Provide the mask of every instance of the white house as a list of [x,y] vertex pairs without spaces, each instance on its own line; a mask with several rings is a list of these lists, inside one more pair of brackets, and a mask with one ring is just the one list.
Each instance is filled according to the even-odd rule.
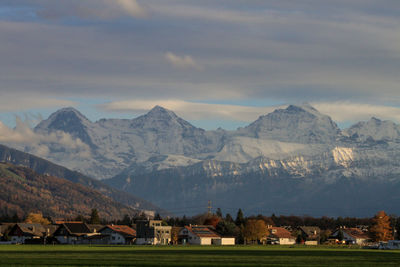
[[334,237],[338,237],[340,231],[342,231],[343,235],[343,239],[346,243],[350,243],[355,244],[362,245],[367,242],[370,239],[368,235],[364,232],[358,228],[341,228],[337,230],[331,235]]
[[179,236],[183,243],[198,245],[235,245],[235,238],[231,237],[222,237],[216,233],[206,226],[199,226],[186,226],[179,232]]
[[65,223],[61,224],[57,230],[53,234],[59,243],[64,244],[79,244],[84,243],[83,241],[89,236],[94,235],[98,235],[98,233],[93,233],[90,229],[87,224],[79,222],[78,223],[74,222],[75,223]]
[[131,244],[135,241],[136,235],[136,231],[130,227],[125,225],[108,225],[99,231],[102,235],[108,236],[107,240],[108,240],[107,244]]
[[287,245],[292,245],[296,243],[296,240],[289,231],[284,228],[280,227],[269,227],[268,229],[267,238],[267,242],[272,244]]
[[47,230],[46,229],[43,225],[35,223],[16,223],[12,228],[9,233],[10,239],[11,237],[11,242],[15,244],[23,244],[27,242],[29,239],[29,242],[42,242],[41,240],[46,237]]

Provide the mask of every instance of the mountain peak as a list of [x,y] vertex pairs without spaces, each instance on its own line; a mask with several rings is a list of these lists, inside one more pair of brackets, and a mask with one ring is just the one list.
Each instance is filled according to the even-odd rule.
[[287,142],[310,143],[331,143],[336,139],[340,132],[340,131],[336,124],[332,121],[330,117],[322,114],[309,104],[305,104],[301,105],[290,105],[285,109],[277,109],[273,112],[263,116],[261,116],[254,122],[245,128],[245,131],[251,136],[264,139],[272,139]]
[[174,112],[163,107],[158,105],[154,106],[146,115],[157,116],[168,116],[176,118],[177,116]]
[[132,120],[131,127],[138,127],[143,129],[150,128],[154,129],[157,128],[163,129],[171,127],[190,127],[196,128],[181,118],[176,115],[173,111],[169,110],[158,105],[156,105],[147,113]]
[[59,110],[50,115],[48,119],[42,121],[35,127],[35,131],[39,132],[43,132],[62,131],[66,133],[71,134],[72,137],[80,139],[87,144],[92,145],[91,139],[88,135],[87,130],[92,123],[82,114],[79,111],[72,107],[67,107]]
[[76,109],[72,107],[65,107],[67,108],[62,108],[50,115],[48,120],[52,120],[53,121],[60,117],[67,118],[71,118],[78,119],[78,120],[90,122],[83,114]]
[[373,116],[370,120],[366,121],[359,122],[349,128],[345,130],[346,135],[350,137],[355,138],[359,141],[363,142],[369,140],[382,141],[380,140],[387,141],[394,141],[400,139],[400,126],[391,121],[385,120],[381,120]]
[[299,113],[306,112],[312,114],[316,116],[324,116],[319,111],[309,104],[307,103],[305,103],[301,105],[289,105],[286,109],[282,110],[276,110],[279,111],[283,111],[291,113]]

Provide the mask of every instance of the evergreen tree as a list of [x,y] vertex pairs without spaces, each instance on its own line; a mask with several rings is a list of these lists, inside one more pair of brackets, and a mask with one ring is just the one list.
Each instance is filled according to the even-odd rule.
[[97,209],[95,209],[95,208],[91,210],[91,215],[89,221],[90,224],[100,224],[100,219]]
[[131,223],[131,219],[129,215],[127,214],[125,214],[121,222],[122,225],[130,225]]
[[162,220],[161,215],[158,213],[156,213],[154,217],[154,220]]
[[14,214],[12,217],[12,222],[17,223],[21,221],[21,220],[18,215],[19,214],[15,213]]
[[344,239],[344,235],[342,229],[339,229],[337,236],[337,238],[340,242],[341,241]]
[[223,217],[222,212],[220,208],[217,208],[216,215],[221,218]]
[[231,222],[235,222],[234,221],[232,217],[228,212],[225,217],[225,221]]
[[237,213],[236,220],[235,219],[235,224],[238,226],[244,225],[245,221],[243,213],[241,209],[239,209]]

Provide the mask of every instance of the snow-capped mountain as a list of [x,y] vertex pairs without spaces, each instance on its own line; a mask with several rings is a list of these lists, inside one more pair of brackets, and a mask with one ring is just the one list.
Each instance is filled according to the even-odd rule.
[[369,121],[365,122],[360,122],[352,126],[344,131],[344,134],[357,141],[364,142],[368,140],[373,141],[400,141],[400,126],[396,124],[391,121],[383,121],[379,119],[373,117]]
[[[70,150],[63,150],[59,143],[49,143],[48,159],[99,179],[109,178],[106,183],[149,200],[162,207],[171,210],[189,205],[182,203],[203,202],[208,198],[228,206],[246,197],[245,205],[240,206],[255,212],[267,205],[273,204],[271,198],[282,202],[276,207],[296,213],[291,207],[298,205],[331,205],[331,210],[339,212],[346,206],[349,212],[364,205],[356,196],[360,197],[359,191],[366,195],[376,189],[389,187],[392,191],[400,181],[400,137],[400,127],[394,123],[373,118],[367,122],[360,122],[342,131],[330,117],[320,113],[310,105],[291,105],[260,117],[246,127],[233,131],[205,131],[180,118],[172,111],[156,106],[146,114],[132,119],[102,119],[94,123],[72,108],[59,110],[34,128],[37,133],[64,132],[86,144],[90,153],[83,156],[71,154]],[[371,205],[371,200],[384,196],[375,194],[367,201]],[[336,193],[345,198],[340,200],[335,198]],[[375,204],[385,202],[376,200]]]
[[157,106],[146,114],[132,120],[122,119],[102,119],[96,122],[91,122],[78,111],[72,108],[64,108],[54,113],[47,119],[38,124],[34,131],[40,133],[63,132],[70,134],[74,138],[79,139],[90,147],[90,157],[74,157],[66,162],[59,144],[51,144],[48,158],[89,175],[100,179],[111,177],[133,163],[146,161],[153,156],[162,155],[176,155],[189,156],[213,152],[220,148],[222,135],[220,131],[207,131],[195,127],[186,121],[180,118],[173,112]]
[[286,142],[293,142],[306,144],[315,143],[330,143],[335,142],[338,137],[340,130],[336,124],[327,116],[320,113],[310,105],[306,104],[301,106],[297,106],[291,105],[285,109],[278,109],[271,113],[260,117],[240,132],[250,137],[265,139],[271,139]]

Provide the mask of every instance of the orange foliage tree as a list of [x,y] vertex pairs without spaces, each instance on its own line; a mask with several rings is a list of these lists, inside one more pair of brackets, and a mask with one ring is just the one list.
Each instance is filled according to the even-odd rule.
[[204,224],[205,225],[210,225],[214,227],[215,229],[219,222],[220,222],[221,218],[215,215],[212,215],[205,219]]
[[42,213],[36,213],[30,212],[32,213],[29,213],[25,220],[25,223],[37,223],[46,225],[50,224],[50,221],[47,219],[43,217]]
[[267,228],[265,223],[264,220],[250,219],[246,222],[246,223],[243,229],[243,236],[247,243],[256,243],[266,238]]
[[390,218],[384,211],[380,211],[374,216],[373,221],[373,225],[370,229],[371,236],[374,241],[387,241],[393,238],[391,225],[390,227]]

